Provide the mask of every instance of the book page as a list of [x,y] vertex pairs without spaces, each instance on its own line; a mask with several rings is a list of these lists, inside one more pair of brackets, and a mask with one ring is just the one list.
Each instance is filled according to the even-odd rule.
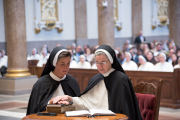
[[91,115],[107,115],[105,116],[117,115],[115,113],[110,110],[105,110],[93,109],[88,110],[90,111]]
[[77,111],[66,111],[66,113],[65,113],[67,117],[74,116],[87,116],[91,115],[89,111],[85,110],[81,110]]

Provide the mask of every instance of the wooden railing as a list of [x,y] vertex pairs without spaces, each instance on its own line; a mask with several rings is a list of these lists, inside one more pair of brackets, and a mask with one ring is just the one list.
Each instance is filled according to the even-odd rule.
[[[158,85],[159,80],[161,79],[163,80],[161,97],[161,101],[160,105],[164,107],[174,108],[175,109],[179,109],[180,107],[180,69],[175,69],[174,72],[154,72],[136,71],[125,71],[129,78],[130,76],[131,80],[131,81],[133,85],[133,86],[140,82],[147,82],[152,83],[156,85]],[[90,79],[99,72],[97,70],[89,69],[70,69],[68,74],[73,75],[71,76],[75,77],[79,84],[81,91],[82,92],[86,87]],[[42,72],[43,68],[41,67],[29,67],[30,71],[33,75],[37,75],[38,77],[39,78]],[[33,70],[33,74],[32,72]]]

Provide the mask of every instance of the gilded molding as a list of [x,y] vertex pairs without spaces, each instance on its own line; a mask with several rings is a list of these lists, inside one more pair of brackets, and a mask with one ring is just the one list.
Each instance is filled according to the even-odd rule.
[[7,74],[5,74],[5,77],[26,77],[31,75],[31,72],[30,74],[29,69],[21,69],[17,70],[7,70]]

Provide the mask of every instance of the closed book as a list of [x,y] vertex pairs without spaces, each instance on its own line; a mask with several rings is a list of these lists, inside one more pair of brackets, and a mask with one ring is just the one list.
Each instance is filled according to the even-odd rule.
[[66,112],[67,111],[73,111],[74,109],[73,105],[71,104],[67,105],[55,104],[48,104],[46,108],[46,111],[51,113],[62,114]]

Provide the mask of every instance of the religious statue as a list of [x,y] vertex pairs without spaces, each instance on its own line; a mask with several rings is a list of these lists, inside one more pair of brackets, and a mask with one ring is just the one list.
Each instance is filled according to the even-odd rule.
[[157,15],[158,19],[163,20],[161,19],[166,19],[167,21],[168,17],[168,0],[158,0],[157,3],[158,1],[157,8]]
[[57,21],[57,18],[56,7],[57,9],[56,5],[56,3],[57,5],[56,0],[42,0],[41,5],[41,17],[42,21]]

